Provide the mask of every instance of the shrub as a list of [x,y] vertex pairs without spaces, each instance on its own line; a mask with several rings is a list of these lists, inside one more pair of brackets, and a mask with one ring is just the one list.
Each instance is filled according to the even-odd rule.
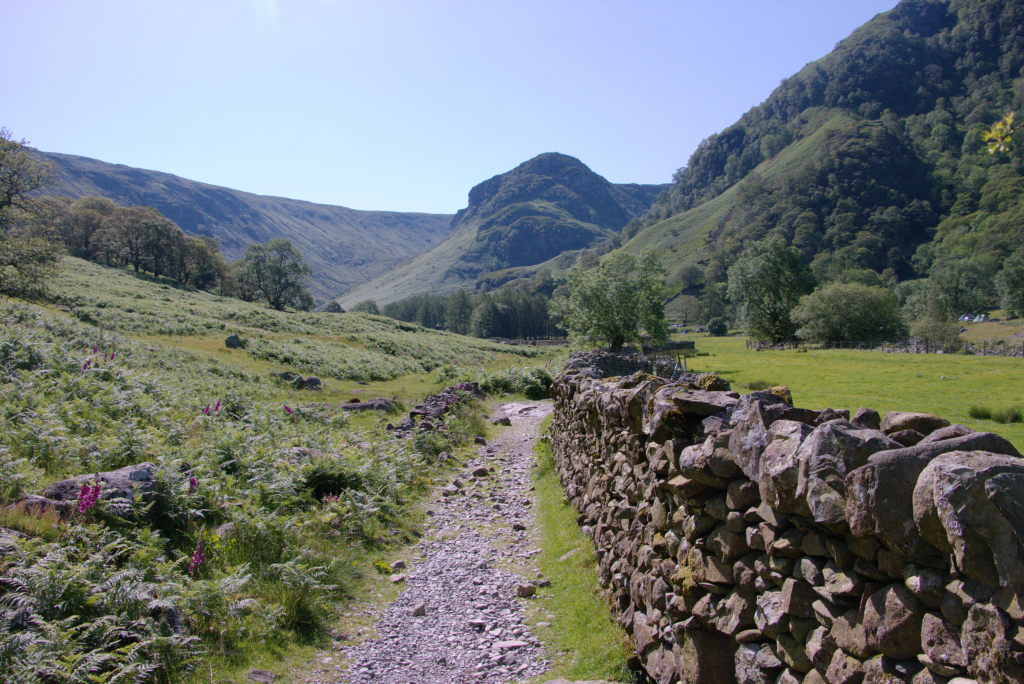
[[708,333],[713,336],[724,336],[728,334],[728,326],[724,318],[718,317],[713,317],[707,324]]
[[515,367],[509,369],[503,373],[489,375],[478,381],[482,389],[489,394],[522,394],[531,399],[536,400],[545,399],[550,396],[550,388],[554,378],[547,369],[542,367],[526,368]]
[[982,406],[970,406],[968,413],[971,418],[982,420],[988,420],[992,419],[993,412],[990,408]]
[[348,489],[360,489],[363,484],[363,477],[357,472],[342,458],[334,456],[322,455],[310,462],[304,470],[303,485],[316,499],[321,499],[329,495],[336,495]]
[[910,333],[912,337],[934,348],[952,351],[960,347],[959,324],[954,321],[928,317],[914,323]]
[[801,298],[799,303],[792,312],[792,319],[798,326],[797,335],[802,339],[814,342],[861,342],[876,343],[903,338],[907,332],[897,301],[888,289],[855,283],[831,283]]
[[1011,408],[1002,409],[992,412],[992,419],[997,422],[1002,424],[1021,422],[1024,420],[1024,411],[1019,407],[1009,407]]

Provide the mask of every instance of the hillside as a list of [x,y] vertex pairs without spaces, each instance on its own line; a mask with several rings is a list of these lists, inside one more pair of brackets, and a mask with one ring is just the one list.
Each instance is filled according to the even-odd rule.
[[539,264],[568,251],[581,249],[612,238],[631,220],[644,212],[665,187],[657,185],[612,184],[572,156],[546,152],[505,173],[478,184],[469,193],[468,206],[456,214],[449,237],[433,249],[373,281],[346,293],[340,300],[343,307],[368,298],[384,303],[423,293],[441,293],[474,288],[478,278],[492,271]]
[[330,298],[381,274],[410,257],[428,250],[440,242],[449,232],[451,215],[358,210],[285,198],[258,195],[189,180],[165,173],[134,168],[71,155],[42,152],[43,158],[54,165],[56,181],[49,192],[74,198],[90,195],[107,197],[120,204],[154,206],[188,233],[214,237],[220,242],[223,252],[231,259],[240,257],[248,244],[278,237],[288,238],[300,249],[313,270],[311,289],[318,300]]
[[[285,660],[328,642],[341,606],[374,580],[391,586],[379,570],[418,527],[414,505],[451,469],[448,457],[487,428],[466,392],[448,392],[435,431],[424,427],[408,439],[386,425],[400,422],[423,397],[461,379],[488,381],[487,369],[530,364],[538,349],[507,347],[361,313],[283,313],[234,299],[177,289],[166,283],[73,258],[64,258],[46,301],[31,303],[4,296],[0,303],[5,332],[0,348],[0,594],[10,609],[0,625],[0,668],[5,682],[147,681],[151,682],[244,681],[251,666],[281,671]],[[315,391],[279,377],[286,372],[321,378]],[[389,410],[351,411],[352,401],[378,398]],[[245,348],[226,348],[224,339],[233,332],[248,340]]]
[[1009,155],[993,157],[985,152],[979,133],[1005,112],[1024,109],[1024,6],[1011,0],[961,1],[909,0],[878,16],[839,43],[834,51],[784,81],[766,100],[723,131],[704,140],[652,208],[625,228],[627,250],[652,249],[663,257],[678,295],[669,309],[673,315],[700,315],[693,305],[703,283],[723,282],[728,267],[743,249],[773,232],[784,236],[823,279],[833,278],[850,269],[868,269],[906,281],[940,272],[978,274],[973,303],[993,293],[992,278],[1019,242],[1013,219],[1024,207],[1020,183],[1024,154],[1019,147]]

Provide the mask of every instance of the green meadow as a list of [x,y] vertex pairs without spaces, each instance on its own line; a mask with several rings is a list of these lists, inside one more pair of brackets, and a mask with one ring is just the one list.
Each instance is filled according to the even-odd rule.
[[983,407],[996,411],[1024,406],[1024,358],[990,357],[953,354],[893,354],[873,351],[821,350],[754,351],[747,348],[744,337],[726,337],[695,337],[698,355],[687,360],[690,371],[716,371],[730,381],[736,391],[749,391],[748,385],[761,383],[789,386],[796,405],[814,409],[829,407],[854,411],[860,407],[870,407],[882,413],[895,410],[935,413],[955,423],[962,423],[976,430],[998,432],[1024,451],[1024,423],[1001,423],[971,418],[971,407]]

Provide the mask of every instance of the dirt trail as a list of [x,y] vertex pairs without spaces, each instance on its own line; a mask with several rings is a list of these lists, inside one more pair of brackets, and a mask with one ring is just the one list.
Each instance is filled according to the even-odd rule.
[[429,508],[430,519],[424,538],[414,549],[410,568],[398,570],[405,575],[403,593],[385,609],[376,626],[377,637],[340,651],[350,663],[347,670],[320,673],[321,682],[394,683],[507,682],[525,680],[544,672],[548,666],[541,644],[529,633],[518,596],[533,591],[540,579],[530,560],[539,552],[529,537],[535,525],[530,502],[532,451],[541,419],[551,411],[550,402],[525,402],[502,405],[498,415],[508,416],[512,424],[490,443],[479,448],[476,455],[439,492]]

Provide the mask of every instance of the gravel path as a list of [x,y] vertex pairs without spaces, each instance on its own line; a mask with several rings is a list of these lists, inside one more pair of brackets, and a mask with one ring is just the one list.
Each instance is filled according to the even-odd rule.
[[405,591],[385,609],[376,627],[378,637],[340,651],[350,662],[349,669],[322,681],[393,683],[509,682],[528,679],[544,672],[548,666],[541,644],[529,633],[518,596],[532,593],[541,581],[530,560],[539,552],[528,535],[535,525],[530,506],[532,451],[541,418],[551,412],[550,402],[504,404],[498,414],[508,416],[512,423],[492,442],[479,448],[476,456],[440,490],[430,509],[430,521],[423,539],[414,549],[411,567],[398,571],[405,574]]

